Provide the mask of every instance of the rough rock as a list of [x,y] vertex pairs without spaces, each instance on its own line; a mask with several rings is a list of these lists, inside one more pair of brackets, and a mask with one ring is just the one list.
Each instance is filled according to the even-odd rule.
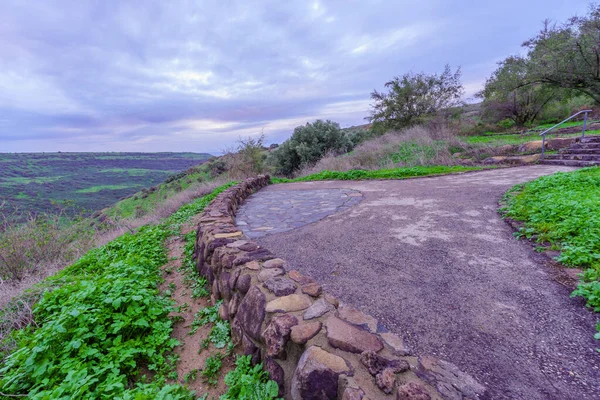
[[285,263],[286,262],[282,259],[280,258],[276,258],[267,261],[263,263],[263,268],[269,269],[272,268],[280,268],[284,267]]
[[234,266],[245,264],[252,261],[265,261],[274,258],[274,255],[269,251],[263,248],[258,249],[241,255],[236,258],[233,263]]
[[379,355],[373,351],[366,351],[361,353],[360,360],[363,365],[367,368],[370,374],[374,376],[380,373],[386,369],[391,369],[395,373],[405,372],[411,368],[407,361],[403,360],[395,359],[391,360]]
[[478,398],[485,393],[486,388],[469,375],[459,370],[457,366],[448,362],[429,356],[419,357],[419,367],[416,372],[419,377],[432,384],[444,397],[449,399]]
[[402,356],[410,355],[411,351],[400,337],[390,332],[382,333],[381,332],[380,336],[387,345],[391,347],[392,351],[395,355]]
[[373,332],[373,333],[377,331],[377,321],[374,317],[367,315],[356,309],[347,305],[343,304],[338,307],[338,317],[352,324]]
[[332,305],[337,309],[339,306],[339,300],[334,296],[330,294],[326,293],[325,293],[324,297],[326,301]]
[[319,284],[315,283],[308,283],[310,284],[303,285],[301,288],[302,292],[309,295],[313,297],[318,297],[322,292],[322,288]]
[[234,317],[237,312],[238,309],[241,302],[241,296],[237,291],[233,296],[229,303],[228,308],[229,313],[230,317]]
[[315,282],[310,278],[303,275],[298,271],[296,270],[291,270],[289,273],[289,277],[293,280],[302,285],[303,285]]
[[279,389],[278,396],[282,397],[284,396],[285,386],[284,373],[283,369],[275,360],[270,357],[265,357],[264,364],[264,369],[268,374],[270,379],[274,381],[278,384]]
[[224,304],[221,304],[218,310],[219,316],[222,320],[227,321],[229,320],[229,313],[228,306]]
[[291,389],[291,397],[295,400],[324,400],[337,399],[338,393],[338,376],[343,373],[350,374],[351,370],[346,361],[342,358],[338,356],[327,352],[316,346],[311,346],[302,355],[292,378]]
[[235,241],[228,244],[227,243],[227,247],[234,248],[239,248],[239,247],[244,245],[248,243],[248,241],[244,240],[237,240]]
[[261,326],[265,316],[265,308],[266,300],[265,296],[258,287],[254,286],[248,292],[240,304],[236,317],[244,331],[252,338],[256,340],[260,340]]
[[285,314],[274,318],[273,318],[263,333],[263,337],[267,347],[267,355],[274,358],[278,358],[284,360],[286,359],[285,347],[290,337],[291,328],[299,323],[298,322],[297,318],[289,314]]
[[245,333],[242,337],[242,345],[243,351],[245,355],[250,355],[253,364],[259,363],[261,358],[260,349]]
[[232,238],[241,236],[244,234],[240,231],[236,231],[238,232],[224,233],[219,233],[214,235],[214,236],[216,239],[225,238]]
[[394,370],[390,368],[383,369],[383,371],[376,375],[376,384],[383,392],[387,394],[391,394],[393,390],[395,385],[396,377]]
[[317,318],[334,309],[332,305],[327,302],[323,297],[315,302],[312,306],[306,310],[303,316],[303,320],[308,320],[312,319]]
[[431,398],[430,396],[421,384],[414,382],[410,382],[399,386],[397,393],[396,400],[430,400]]
[[266,307],[267,312],[290,312],[303,310],[309,307],[312,303],[309,297],[305,295],[297,294],[293,294],[286,296],[277,298],[269,302]]
[[327,336],[329,344],[336,348],[355,353],[361,353],[365,351],[369,351],[378,352],[383,348],[383,344],[377,336],[347,323],[336,317],[330,316],[326,322]]
[[237,289],[240,293],[245,294],[247,293],[251,285],[252,276],[248,274],[244,274],[239,277],[236,286]]
[[318,321],[313,322],[302,323],[292,327],[290,336],[292,341],[298,344],[305,344],[309,340],[315,336],[321,330],[322,324]]
[[231,274],[229,281],[229,288],[231,288],[233,290],[236,286],[237,280],[239,277],[241,273],[241,269],[237,268],[239,269],[235,269]]
[[264,282],[268,280],[273,277],[278,276],[284,275],[285,271],[281,268],[274,268],[270,269],[263,269],[258,275],[258,279],[260,282]]
[[342,400],[362,400],[364,396],[364,392],[360,389],[354,388],[346,388],[342,396]]
[[260,264],[256,261],[252,261],[245,264],[244,263],[244,267],[249,269],[252,270],[260,270]]
[[294,293],[297,289],[295,283],[291,280],[287,278],[281,277],[272,277],[264,283],[264,287],[271,291],[278,297],[282,296],[286,296]]

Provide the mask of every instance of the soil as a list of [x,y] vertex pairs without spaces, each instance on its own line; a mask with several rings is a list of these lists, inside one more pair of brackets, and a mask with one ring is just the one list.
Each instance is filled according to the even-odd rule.
[[[217,385],[210,385],[204,381],[200,372],[204,368],[206,359],[218,353],[224,353],[224,349],[216,349],[211,343],[207,349],[201,349],[201,343],[210,335],[211,325],[201,326],[193,335],[189,335],[194,317],[199,310],[212,305],[208,298],[192,299],[191,290],[184,281],[184,275],[180,270],[184,253],[184,239],[180,236],[174,236],[168,243],[169,262],[162,267],[164,281],[160,287],[161,292],[168,290],[170,285],[174,284],[176,288],[171,298],[176,302],[176,308],[188,304],[180,313],[172,313],[184,319],[175,323],[172,337],[176,338],[182,344],[175,349],[175,353],[180,357],[177,367],[178,383],[185,385],[196,392],[196,396],[208,395],[207,399],[217,399],[228,390],[224,382],[224,378],[227,373],[235,368],[235,355],[225,357],[222,361],[222,366]],[[197,379],[186,383],[184,377],[193,370],[197,370]],[[193,230],[194,225],[193,221],[182,227],[182,236]]]

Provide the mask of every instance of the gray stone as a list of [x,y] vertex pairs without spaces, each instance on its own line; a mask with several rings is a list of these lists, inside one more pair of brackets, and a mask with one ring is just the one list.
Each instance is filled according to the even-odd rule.
[[330,311],[333,310],[333,306],[327,302],[323,297],[313,303],[313,305],[304,312],[303,319],[308,320],[320,317]]
[[270,269],[263,269],[258,275],[258,279],[260,282],[264,282],[274,277],[284,275],[285,271],[281,268],[274,268]]
[[410,366],[407,361],[403,360],[395,359],[389,359],[379,355],[373,351],[366,351],[361,354],[360,359],[361,363],[367,368],[370,374],[374,376],[380,373],[386,369],[390,369],[397,373],[404,372],[410,369]]
[[430,400],[431,397],[420,383],[410,382],[399,386],[397,393],[396,400]]
[[337,399],[338,393],[338,381],[339,375],[343,373],[350,374],[351,370],[346,361],[340,357],[327,352],[316,346],[311,346],[302,355],[292,378],[291,389],[291,396],[293,400],[326,400]]
[[265,315],[265,308],[266,300],[265,296],[258,287],[254,286],[248,292],[242,301],[240,305],[235,319],[239,321],[242,328],[249,336],[257,341],[261,339],[261,328]]
[[283,397],[285,393],[285,387],[284,372],[282,367],[272,358],[267,356],[264,361],[264,369],[267,373],[270,379],[274,381],[278,384],[279,389],[278,396]]
[[291,280],[287,278],[281,277],[273,277],[268,280],[264,283],[264,287],[271,291],[277,296],[284,296],[292,294],[297,290],[295,283]]
[[282,259],[280,258],[276,258],[267,261],[263,263],[263,268],[268,268],[266,269],[273,268],[280,268],[284,267],[285,263],[286,262]]
[[289,314],[285,314],[274,318],[273,318],[263,333],[263,337],[267,348],[267,355],[274,358],[278,358],[284,360],[286,359],[285,347],[290,337],[290,334],[292,327],[298,324],[297,318]]
[[327,336],[329,344],[334,347],[346,351],[357,353],[361,353],[365,351],[369,351],[378,352],[384,347],[378,336],[351,325],[338,318],[332,316],[326,321]]
[[383,371],[376,375],[376,384],[383,392],[387,394],[391,394],[393,390],[395,385],[396,377],[394,370],[390,368],[385,368]]
[[245,294],[247,293],[251,285],[252,276],[248,274],[244,274],[239,277],[236,286],[237,289],[240,293]]
[[419,358],[419,367],[416,372],[419,377],[433,385],[445,398],[458,400],[466,397],[471,398],[478,398],[484,395],[486,388],[469,375],[461,371],[454,364],[428,356]]

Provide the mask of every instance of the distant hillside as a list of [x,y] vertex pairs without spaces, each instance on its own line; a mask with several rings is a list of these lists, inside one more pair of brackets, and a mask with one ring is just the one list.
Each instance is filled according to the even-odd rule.
[[204,162],[212,156],[206,153],[0,153],[0,204],[4,203],[31,212],[53,211],[55,207],[51,201],[70,201],[74,206],[90,211],[95,211],[103,208],[146,187],[153,186],[182,171]]

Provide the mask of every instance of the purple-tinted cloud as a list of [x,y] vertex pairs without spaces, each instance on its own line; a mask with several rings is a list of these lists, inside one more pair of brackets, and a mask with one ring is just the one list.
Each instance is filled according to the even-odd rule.
[[0,151],[205,151],[217,153],[240,137],[265,133],[271,142],[282,142],[294,127],[317,118],[330,118],[346,126],[363,123],[369,108],[369,93],[394,76],[409,71],[437,72],[446,64],[462,65],[464,82],[470,94],[477,91],[500,59],[519,51],[521,42],[536,33],[543,18],[562,20],[568,15],[585,12],[586,1],[517,1],[466,3],[462,1],[427,0],[419,2],[376,0],[285,1],[250,2],[238,0],[192,2],[182,1],[64,1],[25,2],[18,0],[2,0],[0,10]]

